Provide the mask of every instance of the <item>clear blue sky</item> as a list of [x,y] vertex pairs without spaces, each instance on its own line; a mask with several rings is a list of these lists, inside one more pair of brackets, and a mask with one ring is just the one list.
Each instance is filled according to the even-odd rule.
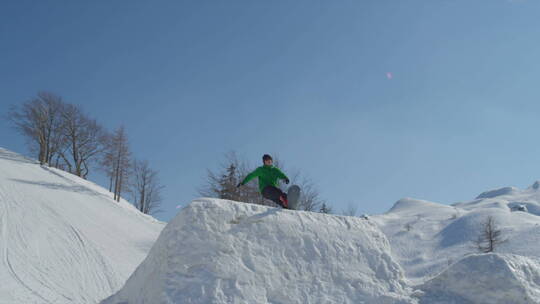
[[[257,165],[263,152],[278,154],[289,166],[300,169],[317,183],[323,196],[339,211],[349,203],[357,204],[360,213],[383,213],[400,197],[412,197],[447,203],[471,199],[483,190],[506,185],[525,187],[540,177],[540,18],[540,2],[522,0],[448,1],[3,1],[0,5],[0,113],[4,115],[9,105],[28,100],[40,90],[52,91],[79,105],[110,129],[125,124],[135,157],[146,159],[158,170],[166,187],[164,213],[157,217],[168,221],[177,211],[176,206],[193,200],[208,168],[218,167],[224,153],[234,149]],[[3,120],[0,124],[0,146],[26,154],[24,142]]]

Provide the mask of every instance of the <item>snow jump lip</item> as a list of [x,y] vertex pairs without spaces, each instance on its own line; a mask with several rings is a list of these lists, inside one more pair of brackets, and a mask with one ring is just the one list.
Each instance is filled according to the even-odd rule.
[[148,256],[118,293],[105,300],[103,304],[126,302],[131,304],[144,303],[263,303],[273,302],[294,303],[318,303],[323,299],[343,303],[410,303],[409,289],[406,285],[400,266],[394,262],[390,253],[390,246],[384,235],[376,226],[365,219],[291,210],[208,198],[198,198],[181,210],[162,232]]

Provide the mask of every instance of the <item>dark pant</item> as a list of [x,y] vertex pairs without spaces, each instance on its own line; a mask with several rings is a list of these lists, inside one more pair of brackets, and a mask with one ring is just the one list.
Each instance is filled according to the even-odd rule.
[[286,193],[282,192],[279,188],[272,186],[268,186],[263,189],[262,193],[263,197],[270,200],[283,207],[283,205],[280,199],[281,195],[282,196],[286,199],[287,197]]

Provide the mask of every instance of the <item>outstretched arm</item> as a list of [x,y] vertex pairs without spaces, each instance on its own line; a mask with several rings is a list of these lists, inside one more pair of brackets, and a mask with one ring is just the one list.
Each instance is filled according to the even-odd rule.
[[289,179],[280,169],[276,167],[275,169],[276,169],[278,173],[278,177],[283,180],[288,184],[289,183]]
[[243,185],[247,183],[253,179],[253,178],[258,177],[260,172],[259,167],[252,172],[248,174],[240,184],[241,185]]

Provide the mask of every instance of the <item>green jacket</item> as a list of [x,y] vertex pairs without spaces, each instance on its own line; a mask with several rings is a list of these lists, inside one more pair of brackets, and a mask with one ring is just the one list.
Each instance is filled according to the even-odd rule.
[[254,178],[258,177],[259,190],[262,192],[263,189],[268,186],[272,186],[277,187],[277,182],[279,178],[284,180],[289,179],[281,170],[274,166],[268,166],[264,165],[259,167],[245,177],[245,179],[240,183],[243,185],[247,183]]

